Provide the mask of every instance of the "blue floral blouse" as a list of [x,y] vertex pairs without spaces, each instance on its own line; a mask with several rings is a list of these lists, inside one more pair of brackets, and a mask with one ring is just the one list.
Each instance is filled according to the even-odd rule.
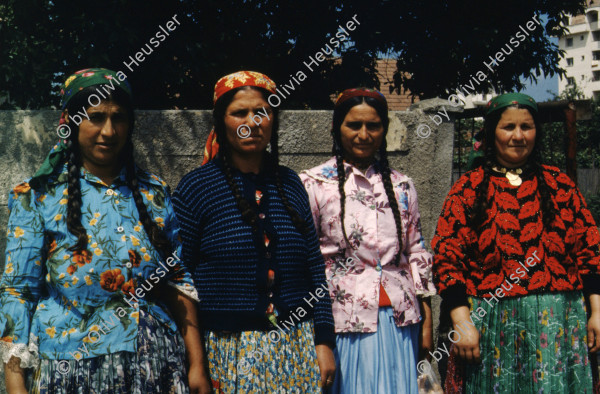
[[89,238],[88,251],[74,252],[67,249],[76,243],[76,237],[67,230],[67,168],[65,164],[61,174],[50,179],[45,193],[36,192],[26,183],[19,184],[10,194],[8,205],[10,212],[7,231],[6,266],[0,282],[0,353],[5,363],[13,356],[20,357],[22,367],[35,367],[40,359],[80,359],[124,351],[135,352],[140,307],[146,310],[172,330],[176,331],[176,325],[161,303],[144,296],[156,286],[166,284],[173,286],[196,301],[197,294],[190,276],[179,260],[181,246],[178,234],[178,228],[166,182],[137,168],[136,172],[144,202],[152,219],[162,228],[174,248],[174,255],[162,257],[152,245],[142,225],[131,191],[127,185],[124,168],[110,187],[82,167],[80,182],[82,194],[82,224]]

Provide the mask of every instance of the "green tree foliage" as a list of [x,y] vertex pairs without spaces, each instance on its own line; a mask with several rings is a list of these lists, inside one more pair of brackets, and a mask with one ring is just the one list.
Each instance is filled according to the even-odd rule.
[[[212,90],[217,79],[227,73],[242,69],[262,71],[273,77],[280,84],[287,83],[302,70],[307,78],[294,86],[283,106],[289,108],[331,108],[330,95],[352,86],[364,85],[396,90],[402,85],[421,97],[446,96],[448,91],[468,82],[470,76],[485,68],[483,62],[494,56],[533,15],[547,14],[545,32],[555,34],[563,32],[559,24],[565,12],[576,13],[583,10],[584,0],[540,0],[489,2],[459,0],[424,2],[417,0],[381,0],[374,2],[351,0],[309,0],[284,2],[273,0],[149,0],[86,2],[59,0],[3,0],[0,7],[0,100],[5,99],[4,108],[45,108],[58,105],[58,86],[67,74],[84,67],[103,66],[125,71],[132,83],[138,108],[211,108]],[[559,51],[539,27],[487,77],[490,83],[477,86],[479,93],[494,87],[497,91],[519,89],[521,77],[534,79],[542,73],[552,75],[558,72]],[[131,73],[122,64],[141,49],[176,12],[182,24]],[[304,64],[334,38],[339,27],[355,16],[360,23],[350,34],[351,42],[342,43],[331,57],[308,70]],[[394,80],[379,87],[375,59],[382,54],[391,54],[397,58],[399,70],[409,73],[410,79],[398,72]]]
[[[578,120],[576,123],[577,135],[577,168],[600,168],[600,102],[596,101],[592,101],[590,106],[591,118],[587,120]],[[566,143],[566,133],[564,123],[551,123],[544,126],[544,137],[543,148],[545,163],[556,166],[560,168],[564,168],[566,163],[566,156],[564,150]],[[585,95],[579,86],[576,83],[570,86],[559,95],[555,95],[553,101],[567,100],[565,101],[584,99]]]

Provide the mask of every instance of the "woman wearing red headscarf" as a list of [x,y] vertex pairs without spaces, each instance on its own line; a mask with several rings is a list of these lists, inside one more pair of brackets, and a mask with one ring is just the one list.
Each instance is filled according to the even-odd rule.
[[213,387],[218,393],[286,392],[319,393],[321,385],[327,387],[332,384],[335,371],[333,354],[334,336],[331,303],[326,294],[325,268],[314,227],[307,195],[296,173],[278,164],[278,110],[269,106],[268,96],[275,93],[275,83],[265,75],[256,72],[242,71],[220,78],[215,87],[214,129],[209,137],[204,165],[187,174],[181,181],[173,196],[176,213],[180,221],[184,258],[196,284],[200,299],[198,311],[202,320]]
[[300,174],[308,193],[326,267],[337,335],[335,355],[339,365],[332,391],[338,393],[417,393],[417,349],[420,335],[424,348],[432,350],[432,324],[429,297],[435,294],[431,276],[432,256],[426,251],[421,233],[416,191],[410,178],[390,168],[388,163],[385,139],[389,124],[387,102],[381,93],[371,89],[360,88],[346,90],[338,98],[334,107],[332,132],[334,157],[321,165]]

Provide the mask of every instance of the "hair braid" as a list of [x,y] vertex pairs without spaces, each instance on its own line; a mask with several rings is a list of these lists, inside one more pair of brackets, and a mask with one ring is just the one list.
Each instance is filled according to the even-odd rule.
[[87,249],[88,240],[87,233],[81,222],[82,212],[81,214],[82,198],[82,194],[80,188],[80,164],[78,156],[78,145],[75,139],[67,139],[68,155],[68,186],[67,190],[68,194],[67,211],[67,228],[69,232],[77,237],[77,241],[75,245],[71,246],[68,250],[75,251],[81,251]]
[[[257,216],[250,204],[242,195],[239,187],[234,178],[227,154],[225,149],[218,151],[222,156],[224,175],[229,186],[232,191],[238,207],[241,213],[243,220],[250,225],[253,233],[258,234],[259,233]],[[220,141],[218,145],[223,146]]]
[[396,227],[399,249],[395,257],[395,265],[399,263],[401,254],[403,253],[402,229],[402,225],[398,203],[393,190],[393,186],[391,180],[391,171],[387,156],[387,143],[384,136],[379,152],[380,158],[381,174],[385,190],[390,206],[392,210]]
[[352,247],[347,236],[345,229],[345,201],[346,197],[344,187],[346,180],[346,176],[344,166],[343,157],[343,153],[341,143],[337,142],[334,137],[334,154],[336,158],[337,169],[338,183],[338,188],[340,195],[340,217],[342,233],[347,246],[348,247]]
[[[471,217],[473,223],[475,228],[479,228],[486,220],[485,212],[489,207],[489,202],[487,198],[487,193],[489,186],[492,168],[496,165],[495,136],[495,130],[504,111],[497,111],[486,117],[484,124],[484,131],[485,161],[483,165],[484,175],[482,182],[477,188],[476,195],[476,199]],[[533,118],[536,130],[535,144],[533,150],[524,167],[524,171],[532,171],[536,177],[538,182],[538,191],[540,199],[540,206],[542,214],[542,220],[545,227],[549,226],[552,222],[557,214],[557,210],[551,198],[552,194],[550,187],[547,183],[543,174],[543,168],[541,164],[541,148],[544,135],[537,113],[533,112],[527,107],[518,105],[514,105],[506,108],[512,108],[525,109],[529,111]]]
[[[81,154],[78,141],[79,133],[79,127],[77,124],[76,131],[69,136],[66,142],[68,150],[67,167],[68,165],[68,182],[67,191],[68,195],[67,212],[67,228],[69,232],[78,238],[77,243],[68,249],[74,251],[82,251],[87,249],[88,239],[87,232],[81,223],[82,217],[82,197],[80,180]],[[122,107],[127,112],[128,120],[128,128],[129,138],[133,132],[135,120],[133,110],[133,106],[130,95],[120,88],[106,93],[102,102],[110,101],[115,103]],[[82,108],[88,109],[90,107],[89,98],[97,93],[97,86],[93,85],[82,89],[75,94],[68,103],[67,108],[68,113],[75,113]],[[131,151],[126,154],[133,160],[133,146],[131,145]]]
[[538,189],[540,197],[540,203],[542,214],[542,222],[545,228],[548,228],[558,214],[558,211],[554,204],[551,197],[552,193],[550,187],[546,181],[543,173],[543,169],[542,165],[536,163],[535,170],[535,174],[537,178],[538,182]]
[[[255,212],[248,201],[243,197],[239,187],[234,178],[228,152],[230,145],[226,137],[226,128],[224,122],[226,109],[233,100],[234,95],[241,90],[256,90],[260,92],[265,100],[269,96],[270,92],[262,88],[250,86],[243,86],[229,91],[222,95],[217,102],[213,111],[213,117],[214,127],[217,137],[217,142],[220,147],[219,153],[223,160],[223,167],[225,178],[233,194],[244,221],[251,226],[253,233],[258,234],[258,220]],[[275,178],[277,190],[284,206],[297,230],[304,235],[308,234],[308,229],[306,223],[293,207],[284,192],[279,169],[278,132],[279,124],[278,107],[271,108],[273,120],[272,126],[270,143],[272,152],[270,156],[264,151],[264,160],[269,160],[274,169]]]
[[309,233],[306,223],[294,208],[293,208],[284,192],[279,169],[279,160],[278,137],[278,132],[272,132],[270,143],[271,147],[271,162],[274,169],[276,185],[279,195],[296,229],[303,235],[308,235]]
[[133,144],[129,138],[124,149],[125,155],[126,177],[127,184],[131,191],[139,216],[141,222],[145,231],[149,238],[152,245],[166,257],[172,253],[172,245],[163,232],[149,214],[140,191],[139,182],[135,172],[135,167],[133,155]]
[[492,158],[494,154],[493,148],[487,145],[485,149],[485,160],[483,166],[483,178],[476,191],[476,197],[474,206],[470,217],[475,226],[474,228],[479,228],[486,219],[485,213],[489,206],[489,201],[487,197],[491,176],[492,167],[494,166],[495,162]]

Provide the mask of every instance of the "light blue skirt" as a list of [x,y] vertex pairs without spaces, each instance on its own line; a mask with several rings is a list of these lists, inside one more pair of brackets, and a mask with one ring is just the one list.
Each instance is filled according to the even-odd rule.
[[398,328],[393,319],[393,311],[391,307],[381,307],[378,313],[378,325],[376,333],[343,333],[337,335],[334,353],[337,367],[335,380],[333,386],[329,392],[343,394],[382,393],[391,394],[395,393],[418,394],[417,377],[418,336],[420,323]]

